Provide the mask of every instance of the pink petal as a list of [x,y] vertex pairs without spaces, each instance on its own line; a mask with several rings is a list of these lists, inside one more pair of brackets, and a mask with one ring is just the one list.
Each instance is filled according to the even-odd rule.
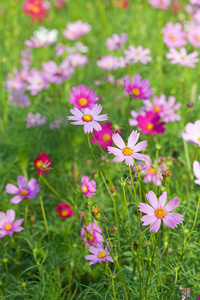
[[150,231],[153,232],[153,231],[158,232],[159,229],[161,225],[161,220],[162,219],[158,218],[151,224],[150,229]]
[[21,219],[16,220],[13,224],[13,227],[16,231],[17,227],[18,227],[23,223],[24,219],[23,218]]
[[93,260],[98,257],[95,255],[86,255],[85,258],[87,260]]
[[109,153],[109,154],[113,154],[119,156],[123,155],[123,154],[122,150],[119,149],[114,147],[108,146],[107,149]]
[[150,192],[146,194],[146,197],[151,206],[155,209],[159,208],[158,207],[158,201],[156,196],[154,192],[152,191],[150,191]]
[[175,228],[173,227],[177,227],[177,224],[183,223],[181,222],[185,219],[183,219],[183,215],[176,213],[168,213],[164,216],[163,220],[166,225],[167,226],[173,229]]
[[127,146],[131,148],[133,148],[137,142],[139,138],[140,134],[141,133],[136,133],[138,132],[133,130],[129,137]]
[[17,183],[20,189],[26,189],[27,187],[27,181],[25,176],[18,176],[17,179]]
[[6,192],[10,194],[16,194],[20,193],[20,191],[17,187],[12,184],[7,184],[6,187]]
[[14,230],[15,232],[19,232],[25,229],[24,228],[24,227],[18,226],[20,227],[15,228]]
[[125,164],[131,166],[135,165],[134,164],[134,161],[132,157],[130,156],[126,156],[125,159]]
[[146,140],[144,141],[143,141],[137,144],[134,148],[134,152],[138,152],[144,149],[148,146],[148,142]]
[[140,203],[139,208],[140,211],[146,214],[153,215],[155,210],[149,205],[145,203]]
[[23,199],[22,196],[18,195],[10,199],[11,203],[16,204],[20,203],[22,200]]
[[153,223],[157,220],[157,217],[154,215],[146,215],[142,217],[141,220],[143,222],[145,222],[141,225],[146,226]]
[[8,211],[7,209],[6,215],[8,223],[9,222],[13,223],[13,222],[15,218],[15,211],[13,209],[9,209]]
[[126,146],[123,140],[119,134],[117,133],[116,133],[112,135],[112,139],[116,146],[117,146],[121,149],[123,149],[125,146],[126,148]]
[[164,207],[166,203],[167,197],[167,193],[165,190],[162,195],[159,197],[159,201],[158,204],[159,208],[164,208]]
[[120,162],[124,161],[125,157],[126,156],[118,156],[116,157],[111,161],[116,162]]
[[142,161],[146,160],[146,155],[138,153],[132,153],[132,157],[138,160],[144,160]]
[[180,200],[176,197],[172,199],[167,203],[167,205],[165,207],[165,211],[168,212],[172,211],[180,204]]

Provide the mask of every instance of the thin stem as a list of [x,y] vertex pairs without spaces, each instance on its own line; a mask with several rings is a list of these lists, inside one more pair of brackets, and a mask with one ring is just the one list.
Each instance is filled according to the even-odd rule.
[[[50,242],[50,238],[49,233],[47,222],[46,216],[43,203],[41,192],[41,188],[39,193],[41,208],[44,221],[47,235],[48,237],[49,242]],[[39,183],[41,182],[41,178],[42,176],[40,173],[39,179]]]
[[25,207],[25,216],[24,227],[24,231],[26,228],[27,224],[28,210],[29,199],[27,197]]
[[114,282],[114,278],[112,276],[112,281],[113,295],[115,300],[116,300],[115,287]]
[[130,236],[131,235],[131,231],[129,223],[128,211],[126,197],[125,189],[124,185],[122,185],[123,193],[124,200],[126,212],[127,225]]

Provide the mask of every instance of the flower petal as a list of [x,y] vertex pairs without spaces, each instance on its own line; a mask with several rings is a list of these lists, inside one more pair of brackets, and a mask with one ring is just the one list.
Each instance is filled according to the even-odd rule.
[[117,146],[121,149],[123,149],[125,146],[126,148],[126,146],[122,138],[118,133],[114,133],[112,136],[112,139],[116,146]]
[[139,208],[140,211],[146,214],[153,215],[154,213],[154,209],[149,205],[145,203],[140,203]]
[[163,218],[163,220],[166,225],[167,226],[173,229],[175,228],[173,227],[177,227],[177,224],[183,223],[181,222],[185,219],[183,219],[183,215],[176,213],[167,213]]
[[176,197],[172,199],[167,203],[167,205],[165,207],[165,211],[168,212],[175,210],[178,205],[180,204],[180,200]]
[[167,193],[165,190],[162,195],[159,197],[159,201],[158,204],[159,208],[164,208],[164,207],[166,203],[167,197]]
[[17,183],[20,189],[26,189],[27,187],[27,181],[25,176],[21,175],[22,176],[18,176],[17,179]]
[[13,209],[9,209],[8,211],[7,209],[6,215],[7,221],[13,223],[13,222],[15,218],[15,211]]
[[6,187],[6,192],[10,194],[16,194],[20,193],[20,191],[17,187],[12,184],[7,184]]
[[152,191],[150,191],[150,192],[146,194],[146,197],[151,206],[155,209],[159,208],[158,207],[158,201],[156,196],[154,192]]
[[136,133],[138,132],[133,130],[130,135],[128,141],[127,146],[131,148],[133,148],[137,142],[139,138],[140,134],[141,133]]
[[11,203],[16,204],[20,203],[22,201],[23,197],[19,195],[16,196],[10,199]]
[[161,220],[162,219],[158,218],[151,224],[150,229],[150,231],[153,232],[153,231],[158,232],[159,229],[161,225]]

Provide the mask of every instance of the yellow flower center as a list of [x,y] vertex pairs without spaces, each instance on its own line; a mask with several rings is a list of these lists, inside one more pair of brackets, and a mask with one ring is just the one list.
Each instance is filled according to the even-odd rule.
[[138,96],[140,95],[140,90],[137,88],[136,88],[132,89],[132,91],[133,95]]
[[181,56],[181,58],[183,61],[186,57],[185,56]]
[[61,210],[61,215],[64,217],[66,217],[68,213],[66,210],[62,209]]
[[83,188],[83,192],[89,191],[88,190],[87,186],[84,186]]
[[200,40],[200,37],[199,36],[195,36],[195,38],[197,41]]
[[151,130],[155,127],[154,126],[152,123],[148,123],[150,124],[147,124],[146,128],[149,130]]
[[150,168],[148,172],[151,174],[155,174],[155,169],[154,168]]
[[107,254],[103,251],[101,251],[98,255],[99,258],[104,258]]
[[155,112],[160,112],[161,108],[159,106],[155,106],[154,109]]
[[9,224],[6,224],[5,226],[5,230],[9,230],[13,227]]
[[200,141],[200,137],[199,136],[198,141]]
[[158,218],[162,219],[165,215],[165,210],[161,208],[157,208],[159,209],[156,209],[155,213]]
[[130,147],[126,146],[123,150],[124,155],[128,156],[132,154],[133,151]]
[[41,168],[42,165],[42,161],[40,160],[36,162],[36,168]]
[[93,116],[87,114],[83,116],[82,119],[87,122],[91,122],[93,118],[91,117]]
[[170,37],[171,40],[174,40],[175,38],[172,34]]
[[20,195],[24,196],[28,194],[27,190],[23,189],[22,189],[20,193]]
[[109,141],[111,137],[110,136],[109,134],[105,134],[104,136],[103,134],[103,141]]
[[141,54],[138,52],[135,54],[138,56]]
[[88,101],[84,98],[80,98],[82,99],[79,99],[79,103],[81,106],[85,106],[86,105]]
[[38,13],[39,11],[39,7],[35,5],[31,4],[28,5],[28,10],[33,12],[34,13]]

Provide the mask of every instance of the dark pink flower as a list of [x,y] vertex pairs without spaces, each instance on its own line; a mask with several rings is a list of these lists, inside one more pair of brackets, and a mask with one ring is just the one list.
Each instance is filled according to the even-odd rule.
[[96,184],[94,180],[91,180],[90,182],[90,178],[87,176],[83,176],[81,180],[81,189],[82,193],[86,195],[86,196],[90,198],[91,197],[94,195],[95,195],[96,189]]
[[147,112],[147,113],[142,115],[138,115],[136,119],[138,123],[137,126],[141,129],[143,134],[148,134],[152,135],[157,134],[162,134],[165,132],[165,128],[163,126],[167,123],[163,122],[160,122],[160,117],[157,113],[153,112]]
[[150,83],[147,79],[143,79],[142,81],[142,77],[139,75],[134,75],[131,83],[130,80],[129,75],[127,75],[124,79],[125,91],[130,94],[132,98],[138,98],[136,99],[146,100],[150,98],[153,94],[153,92],[154,92],[152,88],[149,88],[150,84]]
[[84,244],[85,243],[87,247],[91,244],[94,245],[98,242],[103,242],[104,240],[103,235],[102,237],[100,226],[95,224],[96,223],[90,223],[86,226],[84,225],[81,229],[81,240],[85,239],[84,240]]
[[41,23],[43,22],[42,18],[48,18],[48,14],[45,12],[49,10],[49,5],[45,5],[45,4],[44,0],[27,0],[26,2],[22,3],[22,6],[25,12],[25,16],[26,15],[30,14],[31,16],[31,23],[34,23],[36,19]]
[[79,109],[88,108],[92,109],[94,105],[95,105],[99,98],[95,93],[93,89],[83,85],[79,85],[72,88],[69,98],[70,103],[71,103],[76,107]]
[[68,205],[64,203],[59,203],[57,206],[56,210],[60,218],[70,218],[74,213],[74,212],[70,205]]

